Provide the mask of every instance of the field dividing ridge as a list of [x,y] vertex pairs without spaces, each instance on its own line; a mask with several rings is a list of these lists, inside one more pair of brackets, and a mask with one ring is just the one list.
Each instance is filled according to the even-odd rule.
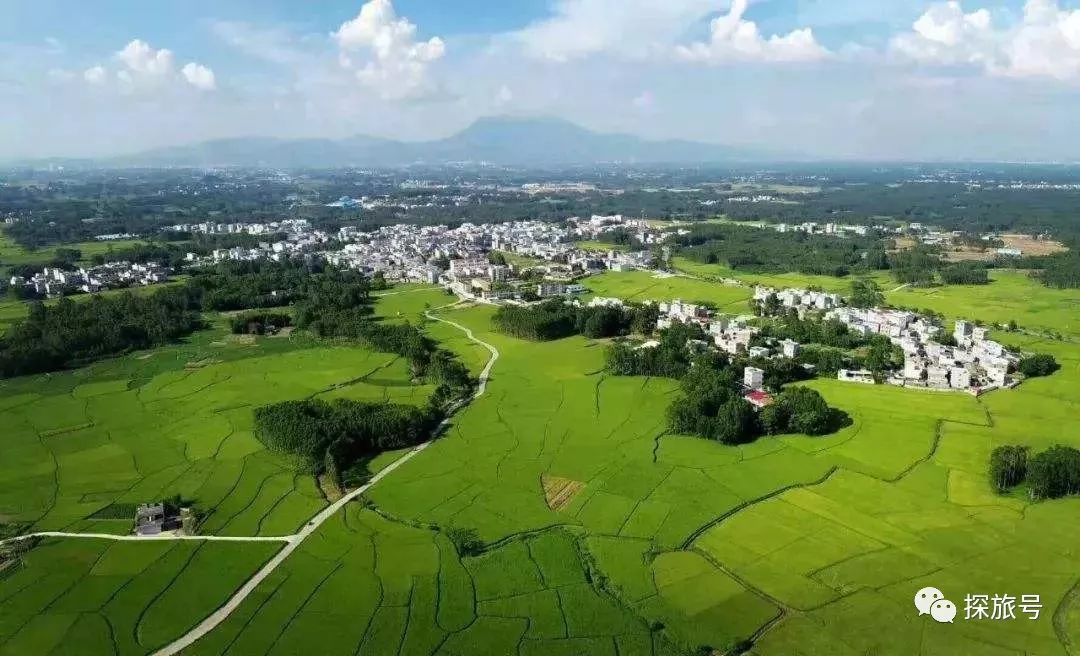
[[[171,656],[182,652],[225,621],[259,585],[277,569],[298,547],[324,523],[349,503],[361,496],[381,480],[431,445],[434,438],[415,447],[373,476],[369,482],[344,496],[309,520],[297,534],[288,538],[284,547],[243,585],[226,603],[186,634],[163,648],[155,652],[155,656]],[[468,328],[425,312],[428,318],[455,326],[464,332],[469,339],[487,348],[492,356],[480,375],[476,392],[469,400],[476,399],[485,393],[491,370],[499,356],[498,350],[493,346],[476,338]],[[435,437],[448,425],[453,413],[468,403],[463,402],[455,405],[433,433]]]

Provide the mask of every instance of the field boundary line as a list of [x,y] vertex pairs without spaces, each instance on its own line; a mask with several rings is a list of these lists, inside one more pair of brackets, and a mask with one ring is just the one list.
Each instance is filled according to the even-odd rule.
[[[455,322],[435,316],[430,310],[423,313],[427,318],[454,326],[465,333],[468,339],[485,347],[492,356],[479,376],[477,389],[472,396],[451,406],[446,417],[433,432],[431,439],[418,445],[372,477],[369,482],[346,495],[311,518],[297,534],[288,537],[283,548],[261,568],[231,597],[219,608],[183,636],[155,652],[153,656],[173,656],[187,649],[226,620],[266,578],[270,576],[293,552],[327,520],[348,504],[366,492],[377,483],[431,445],[458,410],[485,393],[490,373],[500,354],[494,346],[475,337],[473,331]],[[461,301],[438,308],[442,309],[459,305]]]

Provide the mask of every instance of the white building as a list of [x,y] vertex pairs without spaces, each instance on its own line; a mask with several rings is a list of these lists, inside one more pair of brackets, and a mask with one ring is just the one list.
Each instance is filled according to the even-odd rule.
[[753,390],[762,389],[764,384],[764,370],[754,367],[745,367],[744,372],[744,385],[748,388]]

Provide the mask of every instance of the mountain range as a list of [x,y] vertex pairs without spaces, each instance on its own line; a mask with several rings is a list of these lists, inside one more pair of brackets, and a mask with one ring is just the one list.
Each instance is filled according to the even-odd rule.
[[407,142],[364,136],[341,139],[287,139],[260,137],[231,138],[157,149],[93,162],[96,166],[327,168],[352,166],[377,167],[417,164],[482,163],[501,165],[543,166],[612,163],[635,164],[701,164],[758,161],[778,158],[763,151],[679,140],[647,140],[633,135],[596,133],[562,119],[483,118],[459,133],[444,139],[422,142]]

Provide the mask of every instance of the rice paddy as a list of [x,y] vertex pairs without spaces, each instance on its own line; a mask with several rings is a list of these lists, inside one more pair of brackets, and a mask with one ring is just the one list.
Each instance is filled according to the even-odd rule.
[[[197,654],[522,654],[687,654],[705,645],[722,652],[750,640],[754,654],[1060,654],[1079,642],[1077,499],[1042,502],[992,492],[985,472],[989,451],[1003,443],[1080,445],[1080,344],[1010,334],[1022,349],[1051,352],[1063,366],[1056,375],[982,397],[817,381],[807,382],[852,418],[851,426],[825,437],[782,436],[736,447],[666,433],[664,414],[676,381],[605,376],[602,344],[577,337],[546,343],[525,342],[493,332],[490,306],[438,310],[501,351],[486,393],[457,415],[444,436],[327,522],[225,621],[188,651]],[[316,486],[260,447],[250,434],[250,405],[320,393],[421,402],[426,394],[390,356],[312,342],[266,339],[251,345],[186,344],[43,379],[12,381],[0,390],[6,456],[0,470],[0,516],[39,527],[123,531],[116,520],[86,518],[101,508],[179,491],[209,510],[204,532],[225,535],[278,535],[291,532],[324,503]],[[57,653],[78,642],[89,653],[145,653],[186,631],[270,556],[274,545],[123,545],[125,570],[114,573],[101,565],[114,547],[91,541],[48,540],[0,582],[0,652]],[[749,290],[692,279],[610,274],[588,280],[595,295],[707,301],[741,310]],[[1038,620],[963,620],[964,594],[1040,594],[1043,609]],[[425,311],[453,301],[438,290],[421,289],[380,299],[378,311],[389,320],[420,321]],[[954,624],[938,624],[913,609],[913,592],[930,584],[942,589],[962,610]],[[425,329],[478,370],[488,358],[451,326],[429,322]],[[196,594],[189,585],[140,584],[147,576],[213,583]],[[472,530],[481,544],[467,550],[451,541],[452,529]],[[50,592],[33,592],[49,576],[58,579]],[[390,453],[369,465],[375,471],[393,460]],[[63,595],[75,580],[85,593]]]

